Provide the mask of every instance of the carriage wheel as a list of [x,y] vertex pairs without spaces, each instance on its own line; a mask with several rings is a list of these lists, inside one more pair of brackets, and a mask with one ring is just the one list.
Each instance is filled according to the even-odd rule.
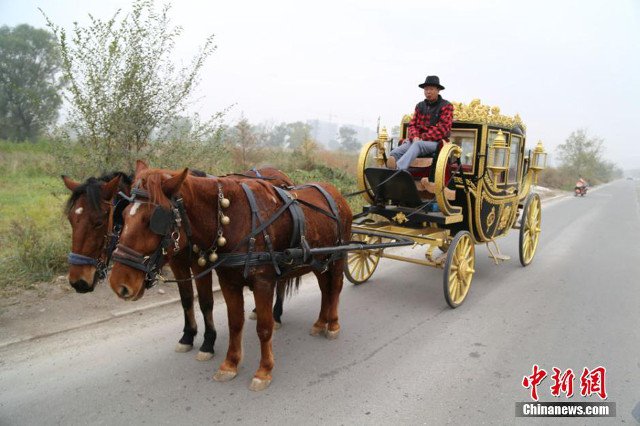
[[[366,282],[373,274],[377,266],[383,249],[372,249],[370,250],[361,250],[348,252],[347,259],[344,268],[344,272],[347,279],[352,283],[356,285]],[[381,243],[381,238],[376,236],[371,236],[353,233],[352,236],[352,241],[360,241],[369,244]]]
[[470,287],[475,269],[475,247],[471,234],[467,231],[460,231],[455,236],[450,245],[444,267],[444,281],[443,279],[445,299],[451,308],[455,308],[464,302]]
[[377,141],[372,141],[362,147],[359,156],[357,174],[357,182],[358,190],[364,191],[363,196],[366,202],[373,203],[374,199],[374,194],[368,181],[366,181],[364,170],[369,167],[380,167],[384,166],[384,161],[381,152],[379,152],[379,145]]
[[520,261],[523,266],[530,264],[535,254],[538,243],[541,230],[541,202],[538,194],[531,194],[527,199],[524,206],[520,228],[519,247],[519,253]]

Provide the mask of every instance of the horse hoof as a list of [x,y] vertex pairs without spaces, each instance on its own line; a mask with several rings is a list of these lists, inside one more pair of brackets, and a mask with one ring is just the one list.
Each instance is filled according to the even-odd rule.
[[321,327],[313,326],[310,331],[310,335],[315,336],[319,335],[326,332],[326,326]]
[[278,330],[279,329],[282,327],[282,324],[278,322],[274,322],[274,329]]
[[257,316],[256,312],[251,312],[248,316],[249,319],[252,320],[257,320]]
[[226,382],[231,380],[236,377],[237,373],[238,372],[227,371],[223,370],[219,370],[214,374],[213,378],[215,381],[222,382]]
[[196,356],[196,360],[201,361],[206,361],[210,360],[214,357],[214,353],[206,352],[199,351],[197,355]]
[[254,377],[249,388],[252,391],[261,391],[265,389],[270,385],[271,381],[272,380],[262,380]]
[[175,347],[175,352],[181,353],[185,353],[190,351],[193,347],[193,345],[189,345],[180,343],[177,343]]
[[327,330],[326,335],[327,339],[332,340],[333,340],[337,339],[340,333],[340,329],[333,331]]

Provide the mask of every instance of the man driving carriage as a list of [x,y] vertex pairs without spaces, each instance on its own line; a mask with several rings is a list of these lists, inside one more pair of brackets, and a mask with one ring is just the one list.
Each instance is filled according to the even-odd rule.
[[440,84],[439,76],[427,76],[424,83],[418,86],[424,90],[425,99],[416,105],[414,115],[408,126],[407,138],[404,143],[391,151],[388,160],[388,167],[407,170],[412,162],[419,156],[426,156],[433,155],[437,149],[440,141],[448,142],[453,119],[453,105],[439,95],[440,91],[446,88]]

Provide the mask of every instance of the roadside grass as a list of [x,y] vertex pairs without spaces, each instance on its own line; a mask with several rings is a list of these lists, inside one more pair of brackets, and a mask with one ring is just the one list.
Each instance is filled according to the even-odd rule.
[[50,144],[41,142],[37,144],[0,142],[0,232],[0,294],[7,295],[30,288],[38,281],[47,281],[57,274],[64,273],[66,266],[66,253],[69,248],[70,230],[63,213],[63,205],[66,198],[65,189],[60,179],[54,176],[55,167]]

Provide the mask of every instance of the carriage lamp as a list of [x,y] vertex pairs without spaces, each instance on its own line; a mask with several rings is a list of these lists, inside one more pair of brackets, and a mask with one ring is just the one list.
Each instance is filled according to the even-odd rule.
[[377,142],[377,146],[378,148],[375,157],[376,162],[378,167],[382,167],[385,162],[384,156],[383,154],[385,150],[385,146],[389,139],[386,127],[382,127],[378,135]]
[[490,148],[488,163],[487,167],[496,174],[507,170],[509,157],[509,149],[506,143],[506,139],[501,130],[499,130]]
[[539,141],[533,151],[532,155],[532,159],[531,163],[529,167],[533,170],[538,171],[542,170],[546,168],[547,153],[545,151],[541,141]]

